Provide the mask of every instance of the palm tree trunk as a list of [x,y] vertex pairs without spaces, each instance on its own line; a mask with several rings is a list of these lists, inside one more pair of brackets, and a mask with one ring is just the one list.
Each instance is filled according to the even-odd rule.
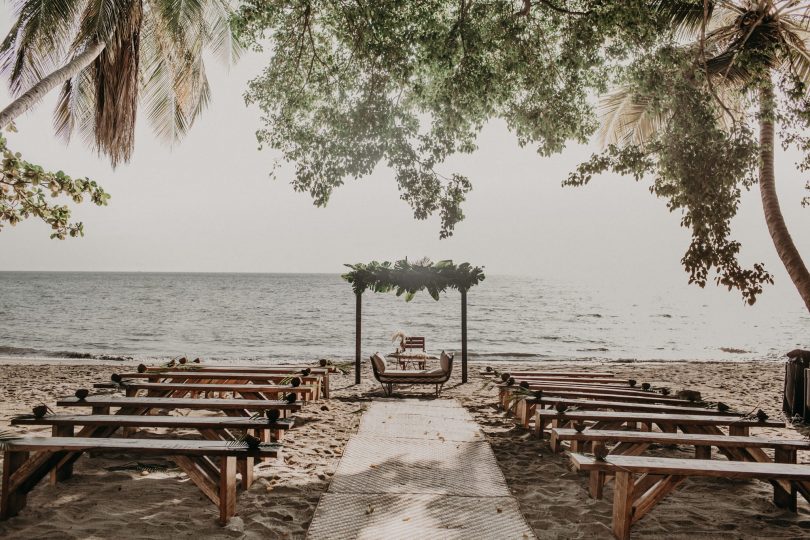
[[101,42],[96,42],[65,65],[44,77],[0,112],[0,128],[4,127],[38,103],[47,93],[76,75],[95,60],[105,48],[105,44]]
[[759,185],[765,218],[771,237],[777,252],[794,285],[797,289],[809,312],[810,310],[810,274],[799,253],[788,231],[782,214],[777,195],[775,185],[774,152],[774,119],[775,105],[773,85],[769,77],[763,84],[760,90],[760,171]]

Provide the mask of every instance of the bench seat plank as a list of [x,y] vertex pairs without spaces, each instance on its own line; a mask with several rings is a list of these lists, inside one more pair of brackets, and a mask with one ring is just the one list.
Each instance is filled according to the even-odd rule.
[[560,440],[599,441],[608,442],[641,442],[653,444],[668,444],[699,445],[750,448],[751,447],[764,448],[788,448],[800,450],[810,450],[810,440],[784,439],[769,437],[737,436],[702,434],[673,433],[638,431],[602,430],[586,430],[580,433],[573,429],[554,428],[551,433]]
[[650,424],[677,426],[726,426],[746,430],[751,427],[785,427],[785,422],[770,419],[763,421],[735,416],[724,415],[720,416],[687,414],[688,410],[690,414],[693,409],[682,409],[682,414],[628,411],[605,411],[581,410],[567,412],[561,415],[552,409],[540,409],[535,412],[535,434],[541,438],[548,422],[566,423],[580,421],[593,421],[601,423],[610,423],[621,424],[627,422],[638,422]]
[[282,446],[275,443],[265,443],[255,450],[250,450],[245,447],[235,446],[229,441],[170,439],[91,438],[81,437],[20,437],[9,441],[7,451],[23,451],[32,452],[49,451],[92,452],[131,451],[141,454],[154,454],[171,455],[175,453],[183,455],[224,456],[279,457]]
[[83,400],[73,397],[62,398],[56,401],[57,406],[70,407],[120,407],[178,409],[213,410],[274,410],[297,411],[302,407],[299,403],[290,404],[285,401],[269,400],[225,399],[164,398],[158,397],[131,397],[109,396],[89,396]]
[[275,430],[292,428],[294,424],[294,419],[280,419],[272,423],[263,418],[254,419],[247,417],[197,416],[128,415],[64,415],[52,414],[38,419],[31,415],[16,417],[11,420],[11,425],[72,425],[95,426],[148,427],[203,429],[268,429]]
[[627,471],[640,474],[697,476],[749,479],[780,479],[802,481],[810,481],[810,465],[800,464],[766,463],[742,461],[708,460],[638,456],[608,455],[605,461],[599,461],[593,456],[576,453],[571,453],[570,458],[577,469],[585,471],[600,469],[607,471]]
[[[518,372],[508,372],[509,375],[517,379],[519,378],[535,376],[562,376],[570,378],[577,378],[581,377],[588,378],[611,378],[615,376],[611,373],[605,372],[575,371],[568,372],[562,371],[522,371]],[[488,372],[483,370],[479,372],[482,375],[494,375],[494,372]]]
[[570,398],[543,397],[544,398],[535,401],[540,404],[550,406],[554,406],[560,402],[570,407],[576,407],[582,409],[611,409],[616,411],[639,412],[651,412],[672,413],[677,414],[687,409],[690,415],[696,415],[729,416],[739,417],[739,413],[734,413],[730,412],[724,413],[714,409],[695,407],[686,408],[679,406],[630,403],[619,401],[593,400]]

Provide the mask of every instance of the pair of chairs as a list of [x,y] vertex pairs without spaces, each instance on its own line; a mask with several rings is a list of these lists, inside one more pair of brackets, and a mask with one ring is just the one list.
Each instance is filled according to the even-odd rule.
[[388,369],[384,357],[379,353],[375,353],[371,358],[372,367],[375,379],[382,385],[384,393],[388,396],[392,395],[394,384],[430,384],[435,386],[435,395],[439,396],[444,385],[449,379],[452,373],[453,357],[442,350],[439,360],[439,368],[432,370],[402,370]]

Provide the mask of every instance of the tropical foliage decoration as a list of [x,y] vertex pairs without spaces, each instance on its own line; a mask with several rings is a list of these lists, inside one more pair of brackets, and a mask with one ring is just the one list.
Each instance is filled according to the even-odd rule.
[[440,294],[448,289],[453,289],[465,292],[485,279],[482,268],[473,266],[468,263],[454,264],[452,260],[442,260],[435,263],[427,259],[412,263],[407,258],[393,262],[381,262],[373,261],[369,263],[346,264],[352,270],[341,277],[351,284],[355,294],[361,294],[368,289],[374,292],[395,292],[397,296],[404,296],[406,301],[412,300],[419,291],[426,290],[434,300],[439,300]]
[[82,222],[71,222],[71,208],[66,204],[59,204],[58,200],[81,203],[86,199],[98,206],[106,205],[110,197],[96,182],[87,178],[73,178],[60,171],[54,172],[46,171],[42,167],[24,160],[20,154],[8,148],[6,139],[0,130],[0,153],[2,161],[0,168],[0,231],[7,225],[14,226],[25,219],[38,218],[51,227],[51,238],[62,239],[84,235],[84,228]]

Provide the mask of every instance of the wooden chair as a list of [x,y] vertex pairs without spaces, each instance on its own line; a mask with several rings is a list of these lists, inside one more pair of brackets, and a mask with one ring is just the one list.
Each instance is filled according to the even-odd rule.
[[402,344],[403,352],[407,352],[410,350],[421,350],[422,352],[426,352],[425,343],[426,342],[425,337],[419,337],[413,336],[411,337],[406,337]]
[[590,471],[595,470],[615,476],[612,531],[615,537],[621,540],[629,539],[631,526],[642,518],[689,477],[713,477],[735,479],[758,479],[770,481],[774,486],[774,502],[778,507],[796,511],[797,493],[795,488],[796,482],[810,483],[810,466],[805,465],[774,463],[759,463],[728,461],[676,459],[640,456],[608,456],[604,462],[590,456],[573,452],[570,457],[577,470]]
[[[167,456],[181,468],[208,499],[219,507],[219,522],[224,526],[236,512],[236,476],[238,459],[249,461],[248,474],[252,476],[252,460],[256,458],[280,457],[281,447],[276,444],[265,444],[256,449],[236,446],[227,441],[143,439],[124,439],[65,437],[21,437],[7,442],[4,451],[2,490],[0,497],[0,519],[5,520],[18,514],[25,506],[28,492],[68,455],[80,455],[85,452],[110,453],[125,452],[129,454]],[[69,477],[69,470],[62,469],[62,479]],[[249,486],[250,478],[243,477],[242,482]]]

